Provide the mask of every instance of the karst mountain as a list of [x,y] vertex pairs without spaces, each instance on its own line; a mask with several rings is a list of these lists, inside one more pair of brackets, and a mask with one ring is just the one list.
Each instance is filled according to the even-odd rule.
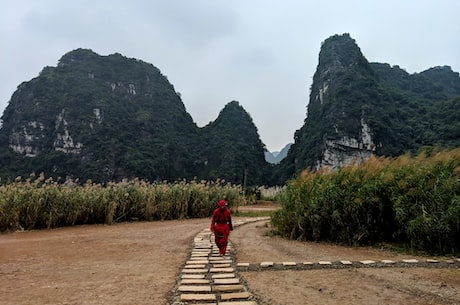
[[304,169],[316,170],[322,167],[336,168],[365,159],[372,155],[393,156],[435,147],[451,148],[460,146],[460,76],[448,66],[432,67],[423,72],[410,74],[400,67],[387,64],[368,62],[355,41],[349,34],[329,36],[321,45],[317,67],[310,89],[310,96],[303,125],[295,132],[293,144],[280,164],[271,164],[265,161],[265,146],[251,117],[237,101],[230,101],[221,111],[216,119],[203,127],[197,126],[174,87],[158,68],[149,63],[117,54],[102,56],[88,49],[73,50],[63,56],[55,67],[44,67],[37,77],[19,84],[1,118],[0,139],[0,176],[2,182],[40,172],[64,181],[69,178],[84,181],[104,182],[138,178],[153,181],[174,181],[184,179],[222,180],[238,184],[261,185],[283,184]]

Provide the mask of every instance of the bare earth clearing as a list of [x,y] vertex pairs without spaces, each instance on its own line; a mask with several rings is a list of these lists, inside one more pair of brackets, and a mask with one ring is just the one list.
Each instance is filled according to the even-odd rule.
[[[188,255],[193,237],[204,228],[209,227],[209,218],[177,221],[126,223],[109,226],[84,226],[43,231],[18,232],[0,235],[0,304],[16,305],[35,304],[109,304],[113,305],[130,304],[168,304],[170,293],[176,282],[176,278]],[[241,276],[261,304],[353,304],[357,305],[372,304],[418,305],[429,304],[447,305],[460,304],[460,270],[456,261],[451,268],[423,268],[415,267],[361,268],[240,272]],[[266,223],[260,222],[241,226],[231,233],[231,241],[236,250],[236,262],[259,263],[265,261],[281,262],[330,261],[348,260],[352,261],[415,258],[422,260],[427,258],[399,254],[371,248],[351,248],[315,243],[303,243],[263,235],[267,230]],[[444,261],[448,258],[436,258]]]

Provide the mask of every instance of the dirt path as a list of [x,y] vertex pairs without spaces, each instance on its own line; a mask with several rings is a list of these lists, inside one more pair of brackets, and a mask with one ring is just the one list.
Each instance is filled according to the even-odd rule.
[[[272,271],[268,267],[266,271],[254,272],[240,272],[241,277],[245,279],[252,292],[260,297],[259,304],[284,305],[293,305],[320,304],[337,305],[352,304],[357,305],[374,304],[413,305],[444,304],[449,305],[460,304],[460,269],[457,261],[451,265],[457,268],[416,268],[412,267],[402,268],[391,267],[381,268],[352,268],[340,269]],[[416,259],[420,261],[426,261],[427,257],[410,256],[371,248],[351,248],[318,243],[304,243],[273,237],[264,236],[268,228],[262,223],[256,223],[247,225],[233,232],[231,238],[234,246],[237,251],[236,258],[238,262],[260,263],[265,261],[278,262],[299,262],[339,261],[386,260],[400,261],[406,259]],[[436,258],[442,260],[449,260],[446,258]]]
[[86,226],[45,231],[35,231],[0,235],[0,305],[50,304],[109,304],[113,305],[130,304],[167,304],[167,295],[175,283],[180,265],[184,263],[192,237],[209,224],[207,220],[197,220],[133,223],[120,224],[109,226]]
[[[209,219],[135,223],[127,223],[108,226],[85,226],[44,231],[19,232],[0,235],[0,305],[47,304],[109,304],[113,305],[130,304],[169,304],[168,296],[176,282],[178,274],[186,260],[194,236],[209,225]],[[459,267],[447,269],[425,268],[351,268],[340,270],[303,270],[240,272],[240,276],[244,279],[261,304],[397,304],[460,304],[460,271]],[[355,249],[320,244],[302,243],[264,236],[267,229],[263,223],[243,225],[231,233],[231,240],[236,250],[236,262],[259,263],[263,261],[296,261],[386,259],[400,259],[409,257],[372,249]]]

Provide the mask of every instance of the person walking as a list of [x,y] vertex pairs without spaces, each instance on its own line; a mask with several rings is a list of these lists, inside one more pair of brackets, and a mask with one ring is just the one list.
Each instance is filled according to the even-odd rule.
[[215,237],[215,242],[219,249],[220,256],[224,256],[226,254],[226,250],[228,242],[229,233],[233,228],[230,210],[229,209],[225,200],[223,199],[219,201],[218,205],[214,211],[213,211],[210,229],[214,233]]

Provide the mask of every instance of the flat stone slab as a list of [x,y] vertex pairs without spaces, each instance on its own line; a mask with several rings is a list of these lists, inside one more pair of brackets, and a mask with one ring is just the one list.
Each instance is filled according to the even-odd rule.
[[228,264],[234,262],[231,259],[227,258],[224,259],[216,260],[211,259],[210,262],[214,264]]
[[181,294],[180,299],[181,297],[181,301],[216,301],[216,297],[215,294]]
[[210,284],[210,280],[206,279],[182,279],[181,282],[181,284]]
[[395,261],[391,260],[382,260],[381,262],[385,264],[395,264]]
[[212,247],[212,245],[211,244],[202,242],[198,243],[195,240],[194,247],[193,251],[199,251],[197,250],[206,251],[211,251]]
[[183,279],[204,279],[205,277],[205,275],[203,274],[182,274],[181,277]]
[[315,263],[311,262],[307,261],[308,262],[303,262],[304,265],[312,265]]
[[188,260],[186,263],[186,265],[204,264],[208,264],[208,260]]
[[272,262],[261,262],[260,265],[262,267],[270,267],[274,265],[274,263]]
[[214,279],[233,278],[235,277],[235,273],[217,273],[219,274],[213,274],[212,277]]
[[342,260],[343,261],[339,261],[344,265],[350,265],[354,264],[350,261]]
[[207,273],[208,271],[208,269],[206,268],[202,269],[184,269],[183,268],[182,273]]
[[211,292],[211,286],[207,285],[202,286],[196,285],[181,285],[180,287],[179,285],[178,291],[183,292]]
[[248,267],[251,265],[248,263],[237,263],[237,267]]
[[418,260],[414,259],[403,259],[403,262],[408,263],[418,263]]
[[209,253],[205,252],[192,252],[191,257],[206,257],[210,254]]
[[439,261],[434,259],[427,259],[426,262],[429,263],[439,263]]
[[195,241],[194,248],[192,251],[196,251],[209,252],[211,251],[212,247],[208,242],[207,244],[201,243],[196,243]]
[[206,267],[206,264],[187,264],[189,265],[185,265],[184,268],[187,269],[201,269]]
[[224,264],[219,263],[215,264],[217,263],[213,263],[213,268],[226,268],[231,267],[231,264],[227,263],[222,263]]
[[319,261],[318,263],[321,265],[330,265],[333,263],[329,261]]
[[209,272],[210,271],[212,273],[218,273],[222,272],[227,273],[234,272],[234,268],[210,268]]
[[282,262],[282,265],[285,266],[296,266],[296,262]]
[[232,261],[231,257],[225,256],[212,256],[208,259],[214,263],[229,263],[229,261]]
[[233,261],[229,258],[224,256],[212,256],[208,259],[211,261],[218,261],[227,263],[231,263]]
[[236,285],[216,285],[212,286],[212,291],[215,292],[224,292],[235,291],[239,291],[244,290],[244,289],[243,285],[239,284],[234,284]]
[[365,265],[373,264],[376,262],[372,260],[364,260],[359,262],[361,262],[361,263]]
[[239,292],[235,293],[225,293],[221,294],[221,300],[227,300],[244,299],[248,299],[250,296],[251,295],[247,292]]
[[226,278],[222,279],[214,279],[214,284],[239,284],[240,282],[238,278]]
[[205,257],[198,256],[194,257],[190,257],[189,260],[189,261],[193,261],[195,260],[199,261],[206,260],[208,259]]

